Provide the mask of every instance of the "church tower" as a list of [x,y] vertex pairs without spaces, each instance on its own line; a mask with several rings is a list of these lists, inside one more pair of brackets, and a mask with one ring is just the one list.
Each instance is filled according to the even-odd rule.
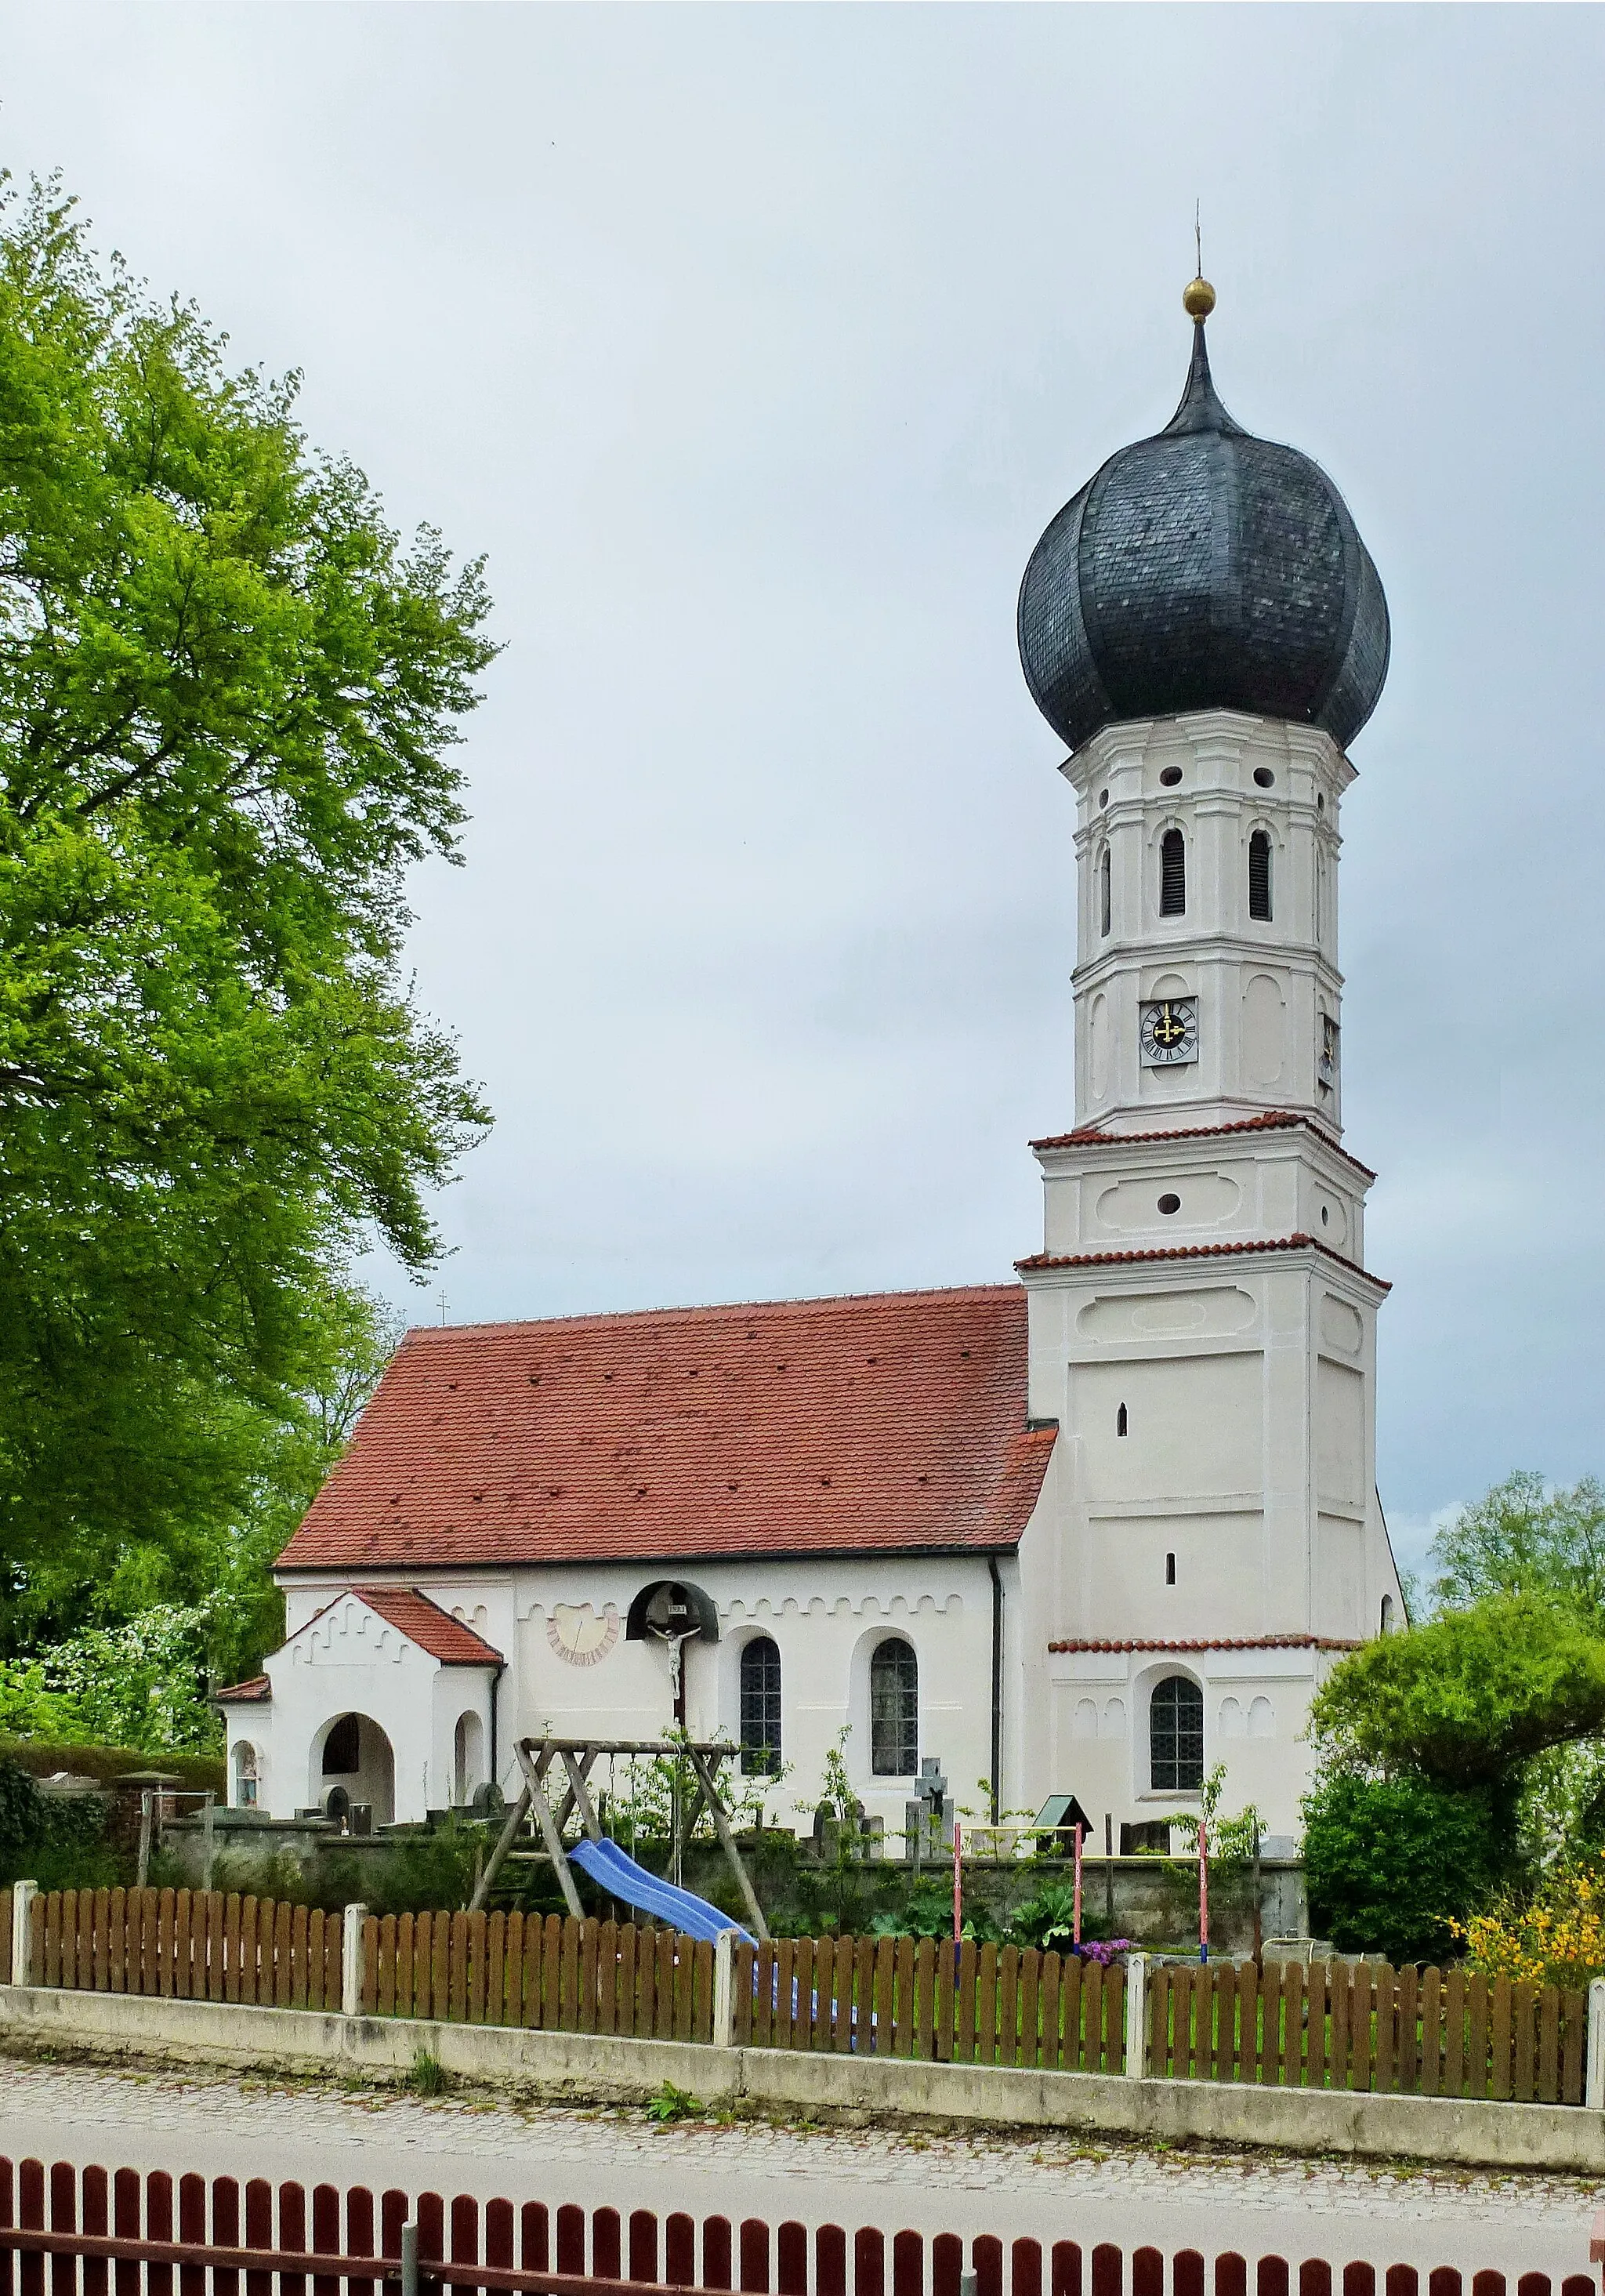
[[1337,890],[1342,800],[1356,775],[1346,750],[1374,709],[1387,673],[1389,625],[1380,581],[1341,496],[1312,460],[1244,431],[1216,394],[1205,335],[1215,293],[1200,277],[1186,291],[1194,343],[1183,398],[1165,430],[1114,455],[1052,521],[1030,558],[1019,602],[1020,658],[1034,700],[1069,750],[1062,768],[1075,792],[1078,909],[1073,1128],[1034,1144],[1045,1180],[1045,1247],[1020,1267],[1029,1296],[1032,1416],[1058,1422],[1056,1538],[1038,1589],[1049,1622],[1051,1722],[1037,1768],[1085,1803],[1155,1825],[1192,1805],[1207,1769],[1226,1760],[1230,1806],[1253,1799],[1278,1832],[1295,1832],[1307,1698],[1334,1655],[1385,1628],[1400,1596],[1374,1483],[1375,1316],[1388,1287],[1364,1269],[1365,1168],[1341,1143],[1342,1048]]

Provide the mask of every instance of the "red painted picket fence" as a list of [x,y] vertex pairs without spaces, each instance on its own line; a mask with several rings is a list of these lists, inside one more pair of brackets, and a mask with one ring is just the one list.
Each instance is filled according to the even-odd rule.
[[[173,2296],[176,2269],[178,2296],[374,2296],[400,2278],[404,2225],[417,2225],[420,2293],[479,2289],[493,2296],[661,2296],[662,2290],[774,2292],[774,2296],[960,2296],[966,2247],[958,2235],[860,2228],[708,2218],[563,2207],[386,2191],[216,2178],[0,2159],[0,2296]],[[1096,2246],[979,2236],[970,2246],[978,2296],[1601,2296],[1595,2276],[1521,2275],[1511,2292],[1503,2274],[1489,2272],[1437,2268],[1424,2276],[1404,2265],[1379,2273],[1369,2264],[1180,2251]]]

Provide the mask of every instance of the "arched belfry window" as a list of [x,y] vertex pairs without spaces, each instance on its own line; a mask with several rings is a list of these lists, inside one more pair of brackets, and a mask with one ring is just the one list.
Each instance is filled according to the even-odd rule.
[[1186,909],[1186,857],[1183,834],[1179,828],[1172,827],[1164,832],[1160,844],[1160,890],[1159,912],[1162,916],[1183,915]]
[[772,1638],[763,1635],[746,1643],[740,1654],[740,1725],[741,1766],[743,1774],[778,1775],[782,1767],[782,1671],[779,1648]]
[[918,1666],[914,1650],[905,1640],[899,1637],[884,1639],[872,1653],[870,1673],[872,1771],[878,1776],[913,1776],[918,1770]]
[[1256,830],[1250,836],[1249,849],[1249,914],[1252,920],[1270,921],[1273,915],[1272,895],[1272,848],[1269,833],[1263,830]]
[[1155,1792],[1189,1792],[1202,1787],[1204,1773],[1203,1697],[1200,1686],[1189,1677],[1172,1675],[1161,1680],[1152,1691],[1150,1708],[1151,1785]]
[[1107,937],[1111,928],[1111,857],[1110,849],[1106,846],[1101,854],[1099,869],[1101,934]]

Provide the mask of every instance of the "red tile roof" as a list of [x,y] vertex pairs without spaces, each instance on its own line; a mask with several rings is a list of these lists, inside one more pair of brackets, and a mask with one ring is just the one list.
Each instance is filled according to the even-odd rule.
[[428,1654],[447,1666],[501,1666],[504,1655],[464,1623],[452,1616],[416,1588],[362,1586],[350,1590],[356,1597]]
[[1024,1271],[1173,1261],[1284,1251],[1313,1248],[1387,1293],[1392,1288],[1389,1283],[1371,1274],[1311,1234],[1297,1232],[1282,1238],[1192,1246],[1180,1246],[1077,1255],[1036,1254],[1015,1262],[1018,1269]]
[[1307,1116],[1291,1111],[1274,1111],[1217,1126],[1134,1133],[1107,1132],[1086,1127],[1064,1135],[1039,1138],[1029,1143],[1034,1150],[1107,1145],[1116,1146],[1202,1139],[1282,1129],[1307,1128],[1323,1144],[1372,1182],[1377,1175],[1347,1151],[1320,1125]]
[[218,1704],[271,1702],[271,1684],[268,1676],[263,1674],[234,1685],[219,1688],[211,1693],[211,1702]]
[[409,1332],[361,1420],[350,1447],[279,1560],[285,1570],[440,1567],[515,1562],[995,1550],[1016,1544],[1036,1504],[1057,1431],[1027,1428],[1027,1300],[1020,1285],[649,1312]]
[[1319,1637],[1310,1635],[1273,1635],[1257,1637],[1132,1640],[1052,1640],[1046,1645],[1050,1653],[1090,1652],[1192,1652],[1290,1649],[1293,1648],[1349,1651],[1362,1647],[1358,1641]]

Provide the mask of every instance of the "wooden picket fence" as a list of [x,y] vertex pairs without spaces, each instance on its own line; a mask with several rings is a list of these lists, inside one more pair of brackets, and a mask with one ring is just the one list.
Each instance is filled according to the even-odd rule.
[[[1124,1973],[1049,1954],[934,1943],[931,1939],[848,1937],[736,1944],[732,1957],[734,2045],[1081,2070],[1121,2070],[1124,2049]],[[713,1947],[635,1924],[498,1913],[387,1916],[364,1923],[363,2005],[367,2013],[448,2016],[456,2021],[702,2042],[712,2040]]]
[[1463,1972],[1334,1964],[1159,1967],[1150,1972],[1148,2001],[1148,2068],[1151,2074],[1324,2088],[1574,2104],[1584,2100],[1587,2002],[1584,1993]]
[[[1217,1964],[1204,1967],[1157,1964],[1149,1969],[1144,2040],[1151,2076],[1577,2105],[1584,2100],[1587,2003],[1583,1993],[1466,1973],[1372,1964]],[[907,1938],[840,1938],[736,1944],[732,1957],[732,2039],[736,2046],[1117,2073],[1126,2067],[1126,1972],[1048,1952]],[[713,2040],[715,1956],[712,1945],[635,1924],[499,1912],[366,1916],[362,1925],[360,2006],[364,2013],[703,2043]],[[42,1893],[31,1904],[30,1977],[45,1986],[288,2008],[342,2007],[342,1917],[236,1894],[122,1889]],[[0,1948],[9,1979],[10,1892],[0,1893]]]
[[[40,1893],[32,1902],[29,1966],[33,1981],[48,1987],[286,2008],[341,2008],[343,1917],[281,1901],[232,1894],[116,1888]],[[9,1975],[12,1892],[0,1893],[0,1921]]]
[[[248,2296],[374,2296],[405,2278],[403,2227],[415,2228],[419,2292],[484,2290],[487,2296],[661,2296],[665,2287],[690,2292],[774,2292],[774,2296],[959,2296],[965,2266],[976,2275],[978,2296],[1468,2296],[1462,2271],[1331,2260],[1179,2251],[1097,2245],[980,2235],[967,2245],[959,2235],[783,2222],[595,2210],[388,2190],[237,2180],[0,2159],[0,2296],[171,2296],[175,2267],[182,2296],[237,2296],[242,2270]],[[1548,2274],[1530,2271],[1519,2276],[1513,2296],[1600,2296],[1593,2272],[1564,2276],[1557,2292]],[[1503,2273],[1473,2271],[1469,2296],[1512,2296]]]

